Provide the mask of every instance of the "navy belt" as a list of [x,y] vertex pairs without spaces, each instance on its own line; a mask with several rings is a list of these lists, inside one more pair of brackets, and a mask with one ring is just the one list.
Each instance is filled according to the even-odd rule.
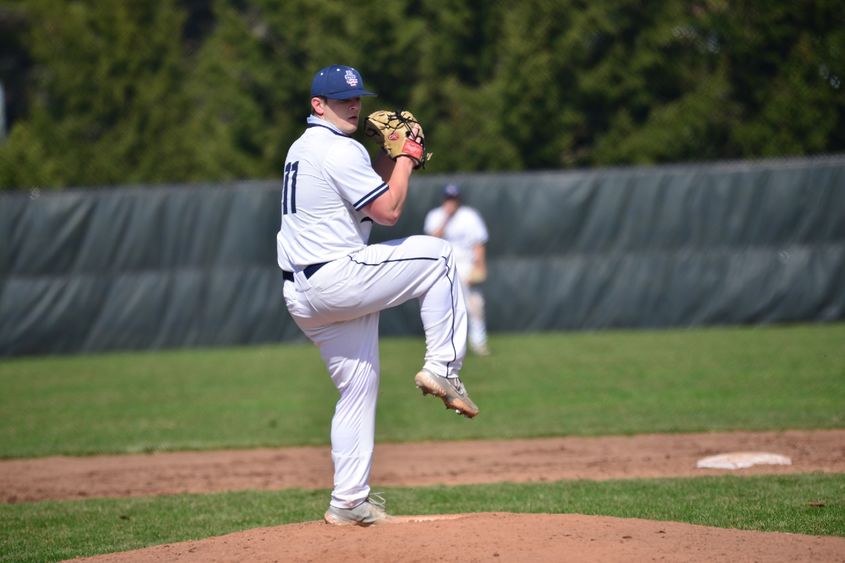
[[[307,280],[309,278],[321,268],[328,263],[323,261],[322,263],[318,263],[307,266],[302,270]],[[294,280],[292,272],[282,270],[284,281],[292,281]]]

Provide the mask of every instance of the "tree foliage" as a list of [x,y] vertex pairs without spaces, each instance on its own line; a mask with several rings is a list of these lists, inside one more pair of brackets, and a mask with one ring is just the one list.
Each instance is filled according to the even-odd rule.
[[160,181],[183,177],[191,170],[190,151],[179,132],[179,121],[189,108],[182,93],[186,66],[179,39],[184,21],[182,13],[172,2],[63,2],[59,0],[32,0],[25,3],[29,25],[26,31],[26,43],[33,61],[29,115],[14,124],[0,151],[0,181],[6,186],[90,184]]
[[10,49],[0,73],[5,89],[25,96],[16,100],[7,138],[0,142],[0,186],[7,189],[137,183],[221,181],[243,178],[276,177],[288,145],[300,134],[308,108],[308,91],[314,70],[333,63],[356,65],[379,97],[365,102],[364,112],[382,107],[409,108],[423,121],[434,157],[427,168],[434,171],[525,170],[819,154],[845,150],[845,12],[832,0],[786,2],[646,0],[403,0],[351,3],[340,0],[179,0],[108,2],[100,0],[0,0],[0,28]]

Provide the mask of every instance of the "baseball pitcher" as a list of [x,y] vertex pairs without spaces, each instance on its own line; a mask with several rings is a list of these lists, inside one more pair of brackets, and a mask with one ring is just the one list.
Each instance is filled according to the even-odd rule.
[[318,70],[311,83],[310,112],[305,131],[290,147],[285,160],[281,197],[281,224],[277,236],[278,263],[283,272],[283,291],[287,309],[298,326],[318,348],[339,395],[331,425],[331,443],[334,468],[334,485],[325,521],[337,525],[368,525],[389,520],[382,502],[370,495],[369,479],[373,455],[376,405],[380,373],[378,334],[379,312],[417,298],[427,347],[414,383],[424,393],[439,397],[449,409],[471,418],[479,412],[459,378],[465,354],[467,329],[466,310],[451,245],[436,237],[418,236],[376,244],[367,244],[373,223],[394,226],[403,212],[411,174],[428,160],[423,129],[411,112],[377,111],[368,116],[366,133],[384,148],[372,163],[366,148],[350,136],[359,128],[363,97],[376,95],[366,90],[360,73],[350,66],[334,65]]

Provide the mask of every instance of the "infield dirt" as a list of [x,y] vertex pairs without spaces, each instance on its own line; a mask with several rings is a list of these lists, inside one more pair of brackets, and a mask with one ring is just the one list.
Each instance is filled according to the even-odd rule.
[[[676,523],[565,514],[482,513],[450,516],[368,528],[334,528],[318,521],[244,531],[218,537],[90,558],[96,561],[601,561],[845,561],[845,538],[730,530]],[[380,487],[483,483],[719,475],[728,473],[739,475],[822,472],[845,473],[845,430],[749,432],[654,435],[591,438],[575,437],[538,439],[377,445],[372,483]],[[211,492],[242,489],[331,488],[331,461],[328,447],[309,447],[86,457],[58,457],[0,461],[0,488],[5,503],[45,500]],[[740,451],[765,451],[791,457],[792,465],[762,465],[740,470],[696,469],[696,460],[712,455]]]

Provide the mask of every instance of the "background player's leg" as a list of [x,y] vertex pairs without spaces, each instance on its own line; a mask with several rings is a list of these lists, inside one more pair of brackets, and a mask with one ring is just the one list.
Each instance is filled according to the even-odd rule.
[[334,466],[334,485],[331,504],[340,508],[351,508],[367,498],[370,492],[369,481],[374,447],[375,415],[379,381],[378,329],[378,312],[356,319],[308,330],[307,333],[317,346],[340,396],[336,405],[331,428],[332,455]]
[[483,294],[478,288],[467,287],[465,294],[468,314],[469,343],[473,351],[480,355],[484,355],[488,354],[486,325],[485,314],[485,304]]

